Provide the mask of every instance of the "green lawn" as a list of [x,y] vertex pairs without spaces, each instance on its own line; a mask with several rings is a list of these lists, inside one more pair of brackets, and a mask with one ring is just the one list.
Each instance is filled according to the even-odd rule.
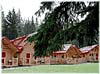
[[39,65],[35,66],[23,67],[11,68],[7,69],[3,69],[2,72],[5,73],[33,73],[31,72],[38,73],[99,73],[99,64],[97,63],[84,63],[86,64],[82,64],[70,65]]

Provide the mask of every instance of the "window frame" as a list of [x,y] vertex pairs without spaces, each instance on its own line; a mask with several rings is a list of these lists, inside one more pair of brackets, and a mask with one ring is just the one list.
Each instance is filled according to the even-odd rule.
[[2,53],[2,57],[5,58],[6,56],[6,52],[4,50]]
[[2,63],[3,65],[5,61],[3,60],[5,59],[2,59]]
[[62,55],[61,58],[64,58],[64,55]]
[[27,65],[29,63],[29,59],[27,57],[26,61]]
[[30,58],[30,53],[26,53],[26,57],[27,59]]

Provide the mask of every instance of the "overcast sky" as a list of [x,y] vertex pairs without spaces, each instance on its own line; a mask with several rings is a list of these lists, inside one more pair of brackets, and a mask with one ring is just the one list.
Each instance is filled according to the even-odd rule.
[[28,18],[29,17],[30,18],[33,14],[34,16],[34,13],[38,10],[40,6],[41,0],[1,0],[2,4],[2,7],[5,14],[7,15],[8,11],[13,9],[14,7],[17,12],[19,8],[21,12],[21,16],[24,18]]
[[[14,7],[17,12],[19,8],[21,12],[21,16],[26,19],[29,18],[30,20],[33,14],[34,16],[34,14],[39,8],[41,4],[40,5],[41,1],[45,1],[43,0],[1,0],[2,6],[2,8],[5,14],[7,15],[8,11],[13,9]],[[40,18],[43,19],[44,17],[44,15]],[[35,15],[34,18],[35,20]],[[38,20],[39,19],[40,19],[39,17]],[[56,0],[56,1],[57,1],[58,0]],[[41,20],[39,20],[39,21],[40,21]]]

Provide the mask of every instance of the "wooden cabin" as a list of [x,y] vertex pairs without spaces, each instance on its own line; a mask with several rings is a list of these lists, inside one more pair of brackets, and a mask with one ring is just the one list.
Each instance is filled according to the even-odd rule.
[[53,53],[51,57],[50,63],[53,64],[73,64],[77,63],[82,62],[81,57],[82,57],[81,52],[75,45],[69,44],[64,44],[64,46],[63,50],[54,52]]
[[33,61],[35,60],[33,54],[34,56],[34,47],[33,49],[34,45],[34,42],[31,43],[26,41],[26,40],[30,35],[26,36],[24,36],[17,38],[13,40],[10,41],[18,48],[23,49],[19,52],[18,56],[19,54],[19,60],[18,64],[21,65],[33,65],[35,63]]
[[35,63],[34,64],[35,60],[33,54],[34,56],[34,47],[33,49],[34,45],[34,42],[31,43],[26,41],[26,39],[30,36],[32,35],[27,35],[29,36],[24,36],[16,38],[17,39],[10,40],[5,37],[2,38],[2,65],[7,67],[8,65],[9,67],[12,66],[27,65],[34,65]]
[[89,46],[81,48],[80,49],[83,55],[83,58],[86,58],[86,61],[89,62],[93,62],[98,61],[98,56],[99,58],[98,54],[99,56],[99,47],[96,43],[96,45]]
[[7,39],[9,38],[3,37],[2,40],[2,46],[1,44],[2,48],[2,66],[10,67],[13,66],[25,65],[29,65],[42,64],[39,61],[43,62],[45,64],[75,64],[87,62],[89,61],[90,62],[98,61],[99,50],[99,46],[98,45],[94,45],[85,47],[78,49],[75,45],[69,44],[64,44],[62,50],[53,52],[49,58],[49,56],[41,57],[42,58],[38,57],[35,59],[34,55],[33,57],[34,53],[34,42],[31,43],[26,41],[26,39],[32,35],[34,34],[30,34],[30,35],[19,37],[15,39],[11,40]]
[[17,66],[18,64],[18,58],[16,58],[14,57],[16,53],[17,51],[18,53],[18,48],[17,50],[16,46],[13,45],[10,41],[10,40],[5,37],[3,37],[2,40],[2,46],[1,44],[2,50],[2,66],[4,66],[8,67],[14,65],[12,66]]
[[36,57],[36,61],[35,59],[37,65],[42,64],[46,64],[44,65],[49,64],[50,64],[50,56],[45,56],[43,57]]

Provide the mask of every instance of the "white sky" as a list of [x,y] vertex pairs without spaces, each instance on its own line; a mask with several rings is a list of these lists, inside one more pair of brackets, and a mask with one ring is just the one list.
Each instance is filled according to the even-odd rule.
[[[28,18],[31,19],[32,16],[34,15],[34,14],[39,8],[40,7],[40,4],[42,1],[46,1],[46,0],[1,0],[1,3],[2,3],[2,7],[5,14],[7,15],[9,10],[12,10],[14,7],[15,11],[17,12],[19,8],[21,12],[21,15],[23,19],[25,18],[25,19],[28,19]],[[38,18],[38,20],[40,21],[40,19],[42,20],[44,18],[44,15],[43,14],[41,18]],[[34,19],[36,18],[36,16],[34,16]],[[56,2],[57,0],[55,0]],[[49,1],[47,0],[47,1]],[[52,1],[52,0],[51,0]]]
[[17,13],[18,9],[20,9],[21,13],[21,16],[24,18],[29,18],[27,17],[31,18],[32,14],[33,16],[35,12],[39,9],[41,0],[1,0],[3,10],[6,15],[7,15],[8,11],[13,9],[14,7]]

